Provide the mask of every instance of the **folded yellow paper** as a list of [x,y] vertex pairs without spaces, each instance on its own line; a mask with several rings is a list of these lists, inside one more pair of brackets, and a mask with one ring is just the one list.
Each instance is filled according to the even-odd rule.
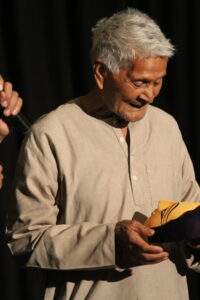
[[160,200],[158,203],[158,208],[154,210],[149,218],[145,221],[144,225],[145,225],[149,227],[155,227],[163,225],[170,221],[178,218],[182,215],[188,211],[191,211],[200,206],[200,203],[188,202],[175,202],[167,200]]

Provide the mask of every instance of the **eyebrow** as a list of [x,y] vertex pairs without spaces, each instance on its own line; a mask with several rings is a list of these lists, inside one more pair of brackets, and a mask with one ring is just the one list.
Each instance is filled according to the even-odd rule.
[[145,83],[147,83],[153,81],[153,82],[161,79],[165,78],[167,74],[165,73],[164,75],[159,77],[159,78],[153,80],[149,79],[147,79],[144,77],[138,78],[134,78],[136,79],[131,78],[132,81],[141,81]]

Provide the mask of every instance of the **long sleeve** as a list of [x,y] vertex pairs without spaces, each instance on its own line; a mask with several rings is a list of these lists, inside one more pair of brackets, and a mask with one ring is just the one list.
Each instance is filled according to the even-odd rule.
[[60,211],[65,211],[67,204],[67,195],[65,195],[66,199],[60,201],[60,187],[62,179],[58,169],[58,163],[52,141],[46,134],[33,132],[25,141],[20,153],[15,177],[14,192],[12,199],[13,205],[9,214],[9,220],[7,233],[9,238],[9,247],[14,255],[19,256],[27,254],[28,257],[27,266],[57,269],[90,269],[111,267],[115,264],[114,249],[114,224],[98,224],[87,222],[82,222],[75,224],[66,224],[60,221],[60,213],[63,219],[67,216]]
[[[80,107],[77,100],[60,107],[34,124],[22,147],[19,157],[8,221],[7,235],[10,249],[15,256],[27,266],[59,270],[75,270],[75,272],[47,272],[50,285],[46,290],[45,299],[52,299],[60,293],[66,299],[75,298],[79,299],[88,298],[101,299],[109,296],[114,299],[133,299],[137,298],[146,299],[160,299],[166,292],[167,298],[188,299],[187,284],[184,274],[185,268],[185,256],[192,268],[196,261],[188,249],[184,252],[185,247],[174,247],[174,257],[159,264],[139,266],[124,270],[118,269],[115,265],[114,227],[119,220],[138,218],[142,215],[148,217],[160,199],[170,199],[176,201],[199,201],[199,187],[195,180],[192,164],[178,128],[172,117],[160,110],[150,106],[143,120],[129,124],[130,136],[130,152],[128,150],[120,129],[113,126],[115,120],[98,120],[86,114]],[[159,286],[159,289],[152,289],[152,286]],[[168,282],[167,288],[162,284]],[[142,287],[146,282],[146,289]]]

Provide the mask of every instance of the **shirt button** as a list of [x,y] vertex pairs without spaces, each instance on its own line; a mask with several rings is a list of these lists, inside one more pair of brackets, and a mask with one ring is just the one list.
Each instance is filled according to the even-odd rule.
[[137,180],[137,176],[135,175],[133,175],[132,178],[135,182]]
[[119,139],[122,144],[125,140],[124,137],[121,136]]

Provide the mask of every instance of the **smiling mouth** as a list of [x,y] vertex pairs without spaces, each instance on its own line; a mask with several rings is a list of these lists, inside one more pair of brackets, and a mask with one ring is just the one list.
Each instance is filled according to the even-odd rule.
[[139,108],[138,109],[143,107],[143,106],[147,104],[147,101],[146,101],[142,99],[138,98],[139,99],[130,100],[132,101],[127,101],[127,103],[131,106],[135,108]]
[[143,106],[139,105],[129,102],[131,103],[128,103],[129,105],[135,108],[139,108],[138,109],[142,107]]

